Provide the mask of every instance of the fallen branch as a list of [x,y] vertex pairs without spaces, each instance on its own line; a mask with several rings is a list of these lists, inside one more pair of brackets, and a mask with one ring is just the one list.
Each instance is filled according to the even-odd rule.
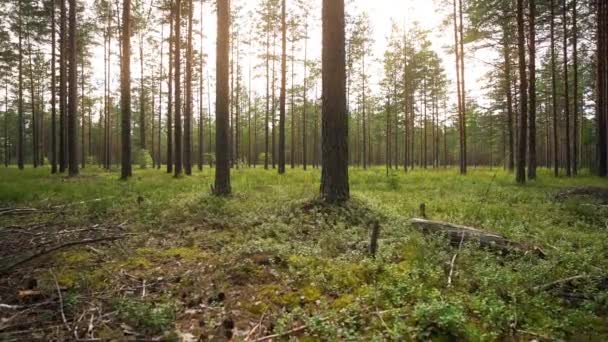
[[304,331],[304,330],[309,327],[307,325],[304,325],[297,327],[287,331],[283,333],[270,335],[256,339],[255,342],[260,342],[270,340],[277,338],[288,336],[298,332]]
[[479,229],[450,223],[415,218],[411,220],[412,224],[422,230],[423,233],[427,234],[440,233],[445,235],[449,238],[451,246],[459,246],[463,242],[475,242],[479,243],[481,247],[499,251],[503,254],[509,254],[513,252],[522,252],[526,254],[530,253],[544,259],[545,253],[538,247],[512,241],[498,234],[486,232]]
[[0,275],[4,275],[13,269],[21,265],[45,255],[62,249],[74,246],[80,245],[84,245],[102,242],[107,241],[114,241],[119,240],[124,238],[126,236],[111,236],[107,237],[92,239],[88,239],[77,241],[70,242],[66,243],[41,251],[14,263],[6,267],[0,271]]
[[55,275],[51,270],[50,272],[53,278],[56,288],[59,300],[60,307],[60,311],[61,315],[64,325],[69,332],[72,332],[72,329],[68,323],[65,315],[63,299],[59,285],[57,279]]
[[575,188],[570,188],[555,194],[554,198],[559,201],[563,201],[571,197],[580,196],[589,196],[594,198],[599,201],[603,204],[608,204],[608,189],[599,187],[577,187]]
[[32,208],[5,208],[1,210],[0,211],[0,216],[9,215],[20,215],[39,211],[38,209]]

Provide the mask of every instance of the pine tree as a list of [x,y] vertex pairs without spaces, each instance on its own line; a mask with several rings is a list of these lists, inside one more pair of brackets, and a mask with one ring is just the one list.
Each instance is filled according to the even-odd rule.
[[229,100],[229,63],[230,41],[230,0],[217,0],[217,23],[218,27],[217,31],[216,88],[216,162],[214,194],[220,196],[225,196],[231,194],[230,175],[229,152],[229,109],[230,105]]
[[325,201],[331,203],[342,202],[349,199],[348,159],[348,125],[346,97],[345,35],[344,0],[323,0],[322,19],[323,32],[322,37],[322,70],[323,92],[322,103],[323,107],[322,126],[322,164],[321,193]]
[[121,149],[122,153],[121,166],[121,179],[125,180],[132,176],[131,148],[131,81],[130,77],[131,47],[130,41],[131,33],[131,0],[123,0],[122,33],[121,78],[121,126],[122,144]]

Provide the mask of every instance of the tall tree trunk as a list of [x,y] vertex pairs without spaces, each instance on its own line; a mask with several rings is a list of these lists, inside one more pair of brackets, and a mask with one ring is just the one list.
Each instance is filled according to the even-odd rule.
[[466,94],[465,79],[464,56],[464,25],[463,14],[464,10],[463,5],[463,0],[459,0],[460,20],[459,33],[460,31],[460,67],[462,107],[462,115],[461,122],[462,120],[461,135],[461,148],[462,152],[461,159],[461,163],[462,163],[460,171],[461,174],[467,174],[467,165],[468,161],[467,156],[467,143],[466,106]]
[[203,171],[204,157],[204,115],[203,106],[204,100],[203,96],[204,80],[203,76],[204,64],[203,50],[204,46],[203,36],[204,0],[201,0],[200,5],[200,28],[199,37],[200,41],[199,62],[199,128],[199,146],[198,167],[199,171]]
[[293,40],[291,44],[291,81],[290,107],[291,115],[291,132],[290,155],[290,160],[291,168],[294,169],[295,167],[296,145],[295,147],[295,132],[297,117],[295,110],[294,111],[295,105],[295,46],[296,38],[294,33],[292,38]]
[[564,70],[564,102],[565,136],[565,141],[566,177],[572,177],[571,164],[571,141],[570,118],[570,109],[569,86],[568,63],[568,39],[567,16],[567,4],[566,0],[562,0],[562,11],[563,37],[563,48]]
[[167,173],[173,173],[173,100],[173,65],[172,60],[174,43],[175,39],[174,32],[174,27],[175,5],[172,0],[169,18],[170,33],[169,40],[168,63],[168,69],[169,67],[167,83],[168,84],[167,115],[167,119],[166,123],[167,127]]
[[217,5],[217,23],[218,27],[217,32],[216,86],[216,166],[214,194],[220,196],[230,195],[231,191],[230,176],[229,153],[229,124],[228,120],[229,112],[229,73],[230,29],[230,0],[218,0]]
[[282,43],[281,66],[281,78],[280,101],[279,128],[278,167],[278,174],[285,174],[285,127],[286,105],[286,73],[287,69],[286,54],[286,47],[287,43],[286,34],[286,0],[282,0],[281,19]]
[[363,161],[363,168],[367,170],[369,156],[367,147],[369,144],[367,130],[368,130],[367,125],[368,124],[367,119],[366,107],[367,103],[366,94],[366,76],[365,72],[366,68],[365,55],[365,40],[362,43],[362,62],[361,60],[362,68],[362,112],[363,128],[362,126],[363,134],[363,145],[362,149],[363,153],[362,155]]
[[323,89],[322,144],[322,164],[321,193],[325,201],[332,203],[345,201],[349,199],[348,159],[348,124],[346,99],[345,38],[344,0],[323,0],[322,21],[323,30],[322,39],[322,75]]
[[10,150],[9,148],[10,144],[9,139],[10,141],[8,130],[8,95],[8,80],[5,85],[5,102],[4,125],[4,163],[5,167],[8,167],[10,160]]
[[578,118],[579,112],[579,101],[578,66],[578,35],[577,0],[573,0],[573,11],[572,15],[573,25],[573,50],[572,54],[573,62],[573,75],[574,79],[573,100],[574,105],[573,108],[573,145],[572,168],[573,176],[578,176],[579,158],[579,122]]
[[557,85],[556,64],[555,41],[555,7],[554,0],[550,0],[550,29],[551,51],[551,66],[552,100],[553,122],[553,143],[554,175],[559,177],[559,152],[558,129],[557,104]]
[[174,49],[174,73],[175,109],[174,121],[175,123],[175,138],[174,175],[177,177],[181,176],[183,167],[182,156],[182,123],[181,112],[182,108],[181,95],[181,52],[180,48],[181,40],[181,0],[175,0],[175,23],[174,30],[175,34]]
[[[52,11],[51,26],[52,43],[51,50],[51,173],[56,174],[58,170],[57,167],[57,157],[56,124],[56,9],[55,7],[57,2],[53,1],[51,11]],[[5,149],[5,154],[9,152]],[[8,138],[6,135],[5,140]],[[8,108],[6,114],[8,113]]]
[[24,119],[23,96],[23,60],[22,37],[22,0],[19,0],[18,5],[18,40],[19,38],[18,47],[18,121],[18,131],[17,154],[18,169],[23,170],[24,168],[24,152],[25,144],[24,131],[25,123]]
[[28,28],[26,32],[27,36],[28,54],[28,65],[30,81],[29,86],[30,84],[31,112],[31,116],[32,120],[31,124],[32,138],[32,159],[33,167],[36,168],[38,167],[39,158],[38,139],[38,120],[36,111],[35,86],[33,68],[32,56],[33,54],[31,44],[31,33]]
[[73,177],[78,175],[79,171],[77,148],[77,104],[78,100],[77,87],[77,64],[76,60],[77,54],[77,40],[76,13],[77,7],[76,0],[70,0],[69,21],[69,93],[68,116],[68,147],[69,169],[69,175]]
[[307,74],[308,52],[308,22],[307,18],[305,18],[304,57],[303,65],[304,73],[303,86],[304,84],[303,93],[303,101],[302,124],[302,158],[303,168],[306,172],[308,163],[307,160],[307,144],[308,140],[307,133],[307,107],[308,103],[307,98],[308,91]]
[[139,108],[140,114],[139,118],[140,138],[140,150],[146,150],[146,119],[145,108],[146,100],[145,87],[144,64],[144,43],[143,41],[144,37],[142,33],[140,33],[139,38],[139,44],[140,66],[140,85]]
[[275,169],[276,167],[276,157],[277,153],[275,137],[276,137],[276,75],[275,71],[276,57],[276,30],[274,30],[273,35],[273,43],[272,66],[272,76],[271,103],[272,101],[271,110],[271,158],[272,168]]
[[520,87],[519,86],[520,96],[519,100],[520,108],[520,114],[519,139],[517,162],[517,173],[516,178],[517,182],[522,184],[526,182],[526,167],[527,133],[528,91],[528,84],[526,70],[526,56],[525,35],[524,12],[524,0],[517,0],[517,15],[518,37],[518,51]]
[[122,46],[121,67],[121,133],[122,137],[121,142],[121,152],[122,156],[121,169],[121,179],[125,180],[132,176],[131,149],[131,81],[130,77],[131,47],[130,41],[131,33],[131,0],[123,0],[122,38],[121,41]]
[[189,0],[187,49],[186,56],[186,108],[184,120],[184,166],[186,175],[192,175],[192,129],[193,107],[193,91],[192,87],[193,69],[193,52],[192,39],[193,9],[193,0]]
[[80,105],[81,111],[80,115],[81,123],[81,132],[80,136],[81,140],[80,147],[80,156],[81,166],[83,169],[86,167],[85,146],[86,131],[85,130],[86,122],[85,118],[84,87],[85,80],[84,73],[84,52],[81,56],[80,61],[81,80],[80,84],[81,90],[80,100],[81,98]]
[[597,0],[597,19],[598,23],[597,44],[597,113],[598,135],[598,152],[599,156],[598,173],[600,177],[606,177],[608,174],[608,136],[607,132],[608,116],[608,72],[607,68],[608,40],[608,5],[605,1]]
[[[159,94],[158,98],[159,102],[158,113],[158,134],[157,138],[158,142],[157,149],[157,154],[155,159],[156,163],[156,168],[159,169],[161,168],[162,159],[161,144],[162,120],[162,88],[164,69],[163,61],[164,55],[164,23],[161,26],[161,39],[160,43],[161,47],[160,56],[159,87]],[[154,131],[153,135],[157,133]]]
[[455,41],[454,48],[456,63],[457,89],[458,114],[459,136],[460,162],[460,172],[462,173],[464,166],[463,160],[464,156],[464,152],[463,129],[463,103],[462,88],[461,77],[462,79],[461,70],[462,70],[460,66],[461,62],[459,44],[458,21],[458,17],[457,0],[453,0],[453,12],[454,34]]
[[530,87],[529,85],[529,118],[528,116],[529,136],[528,163],[528,177],[531,181],[536,179],[537,158],[536,133],[536,80],[536,29],[535,25],[536,17],[536,0],[528,0],[529,8],[529,61]]
[[[265,123],[265,148],[264,165],[264,169],[268,170],[269,160],[269,127],[270,105],[270,75],[270,28],[265,28],[267,29],[266,36],[266,54],[265,58],[266,66],[266,100]],[[267,10],[267,15],[270,16],[270,3],[268,3]]]

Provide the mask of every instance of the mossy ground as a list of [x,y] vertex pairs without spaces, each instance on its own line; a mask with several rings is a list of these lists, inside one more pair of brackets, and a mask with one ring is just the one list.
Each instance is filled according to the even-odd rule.
[[[516,185],[511,174],[501,170],[471,169],[469,175],[460,177],[455,169],[393,171],[388,177],[384,168],[350,169],[352,202],[340,207],[326,207],[316,200],[320,175],[317,170],[289,170],[281,177],[274,170],[246,169],[232,170],[233,196],[218,199],[209,194],[214,172],[210,169],[177,179],[159,170],[137,170],[129,182],[118,181],[118,174],[89,167],[76,179],[48,175],[48,168],[20,170],[0,168],[0,207],[52,208],[69,203],[58,218],[55,212],[0,218],[0,235],[19,234],[5,227],[43,222],[70,227],[119,226],[131,236],[117,243],[69,248],[32,262],[2,282],[0,301],[12,301],[26,273],[37,279],[38,286],[51,297],[55,289],[53,274],[65,291],[64,297],[67,319],[83,336],[121,340],[126,333],[153,336],[243,340],[255,328],[250,337],[283,332],[298,326],[308,327],[295,335],[304,340],[376,340],[431,339],[500,340],[511,337],[523,339],[608,339],[608,292],[593,285],[581,286],[574,300],[549,291],[535,291],[534,287],[575,275],[605,276],[608,269],[608,209],[585,197],[556,202],[554,194],[564,188],[578,186],[608,187],[607,181],[585,175],[575,179],[555,178],[541,169],[538,180],[524,186]],[[502,234],[514,240],[541,246],[547,255],[544,260],[531,255],[501,256],[468,244],[458,251],[440,237],[425,237],[408,223],[410,218],[418,216],[420,203],[425,203],[428,218],[474,226]],[[373,220],[381,222],[379,255],[373,260],[366,251]],[[457,253],[451,287],[446,284],[453,254]],[[62,327],[58,312],[42,317],[46,320]],[[92,332],[88,319],[95,322]]]

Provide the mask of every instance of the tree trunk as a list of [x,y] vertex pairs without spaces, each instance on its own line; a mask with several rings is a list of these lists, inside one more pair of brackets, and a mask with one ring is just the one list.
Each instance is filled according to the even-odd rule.
[[203,76],[204,64],[203,49],[204,45],[203,36],[204,0],[201,0],[200,5],[200,30],[199,35],[200,41],[201,51],[199,51],[199,73],[200,71],[199,80],[199,146],[198,167],[199,171],[203,171],[204,157],[204,125],[203,96],[204,79]]
[[462,163],[460,171],[463,175],[467,173],[467,165],[468,161],[467,156],[467,139],[466,112],[466,94],[465,79],[464,56],[464,30],[463,11],[464,13],[463,4],[463,0],[459,0],[460,14],[460,25],[459,29],[460,33],[460,73],[461,81],[462,113],[461,142],[461,148],[462,152],[461,157],[461,163]]
[[182,158],[182,123],[181,112],[182,108],[181,95],[181,52],[180,47],[181,41],[181,37],[180,33],[181,29],[181,0],[175,0],[175,24],[174,28],[175,34],[174,63],[175,73],[174,77],[175,97],[175,113],[174,117],[175,127],[175,140],[174,173],[175,177],[181,176],[183,167]]
[[174,43],[175,39],[174,32],[175,10],[175,6],[172,1],[169,18],[170,33],[169,40],[168,63],[168,69],[169,67],[167,83],[168,85],[167,114],[167,173],[173,173],[173,65],[172,60]]
[[192,175],[192,129],[193,107],[193,91],[192,87],[193,59],[192,33],[193,15],[193,0],[189,0],[188,23],[187,51],[186,54],[186,107],[184,121],[184,167],[186,175]]
[[528,96],[528,86],[526,70],[526,55],[524,17],[524,0],[517,0],[517,16],[518,38],[518,51],[520,87],[519,86],[520,96],[519,100],[520,110],[520,114],[519,139],[517,161],[517,172],[516,179],[518,183],[522,184],[526,182],[526,162],[527,140],[527,126]]
[[231,191],[230,176],[229,153],[229,123],[228,119],[229,113],[229,67],[230,35],[230,0],[218,0],[217,5],[217,21],[218,29],[217,33],[216,86],[216,166],[214,194],[220,196],[230,195]]
[[537,158],[536,133],[536,68],[536,29],[535,25],[536,17],[536,7],[535,0],[528,0],[529,4],[529,72],[530,76],[529,99],[529,116],[528,120],[529,124],[529,138],[528,161],[528,177],[531,181],[536,179]]
[[462,173],[464,166],[463,160],[464,154],[463,134],[462,136],[463,129],[463,107],[461,83],[461,70],[460,65],[461,63],[459,46],[458,19],[457,0],[453,0],[453,12],[454,34],[455,41],[454,48],[456,63],[457,91],[458,115],[459,134],[460,164],[460,172]]
[[349,199],[348,161],[348,124],[346,99],[345,50],[345,33],[344,0],[323,0],[322,24],[323,28],[322,41],[322,79],[323,85],[322,148],[322,166],[321,193],[325,201],[332,203],[345,201]]
[[308,103],[307,98],[308,91],[307,74],[308,50],[308,21],[309,20],[305,19],[305,35],[304,60],[303,64],[304,70],[304,78],[303,85],[304,83],[303,96],[303,101],[302,124],[302,158],[303,168],[306,172],[307,168],[307,144],[308,140],[307,133],[307,107]]
[[578,27],[577,20],[578,22],[577,13],[577,0],[573,0],[573,12],[572,16],[573,24],[573,50],[572,54],[573,62],[573,75],[574,79],[573,100],[574,105],[573,108],[573,143],[572,170],[573,176],[578,176],[579,158],[579,122],[578,118],[579,110],[579,101],[578,66]]
[[599,156],[598,173],[600,177],[606,177],[608,174],[608,165],[607,161],[608,155],[608,139],[607,128],[608,104],[608,72],[607,68],[608,40],[608,5],[605,1],[597,0],[597,7],[598,32],[597,53],[597,113],[598,135],[598,152]]
[[281,78],[280,101],[279,128],[278,167],[278,174],[285,174],[285,127],[286,105],[286,48],[286,0],[282,0],[281,19],[282,43],[281,66]]
[[18,34],[19,38],[18,47],[18,86],[18,131],[17,154],[18,169],[23,170],[24,168],[24,150],[25,144],[24,131],[25,121],[24,123],[23,92],[23,66],[22,31],[22,1],[19,0],[18,5]]
[[77,148],[77,103],[78,99],[77,88],[77,65],[76,61],[77,51],[77,40],[76,13],[77,7],[76,0],[70,0],[69,23],[69,94],[68,117],[68,143],[69,175],[72,177],[78,175],[79,171]]
[[139,104],[140,110],[139,122],[140,134],[140,150],[146,150],[146,127],[145,104],[146,100],[145,87],[144,67],[143,38],[144,40],[143,34],[140,33],[139,38],[140,69],[140,84],[139,88],[140,92]]
[[131,81],[130,76],[131,46],[130,42],[131,32],[131,0],[124,0],[123,4],[122,35],[121,77],[121,125],[122,145],[121,179],[125,180],[132,176],[131,149]]
[[[158,115],[158,132],[157,141],[158,139],[157,154],[155,160],[157,169],[160,169],[162,161],[161,160],[162,155],[161,150],[161,143],[162,121],[162,82],[164,70],[163,69],[164,45],[164,23],[161,27],[161,39],[160,43],[161,47],[160,56],[159,87],[159,94],[158,98],[159,102]],[[157,134],[154,131],[153,134]]]
[[[52,43],[51,50],[51,174],[57,174],[57,152],[56,129],[56,26],[55,21],[56,15],[56,4],[53,0],[51,8],[52,13],[51,24]],[[8,151],[5,147],[5,154],[8,154]],[[8,115],[8,108],[4,115]],[[5,140],[9,137],[5,136]]]
[[565,145],[566,177],[572,177],[571,164],[571,149],[570,110],[569,85],[568,64],[568,39],[567,16],[567,4],[566,0],[562,0],[563,41],[564,76],[564,102],[565,136]]
[[558,130],[557,103],[557,90],[555,45],[555,7],[554,0],[550,0],[550,29],[551,51],[551,62],[552,96],[553,125],[553,145],[554,173],[555,177],[559,176],[559,153]]

